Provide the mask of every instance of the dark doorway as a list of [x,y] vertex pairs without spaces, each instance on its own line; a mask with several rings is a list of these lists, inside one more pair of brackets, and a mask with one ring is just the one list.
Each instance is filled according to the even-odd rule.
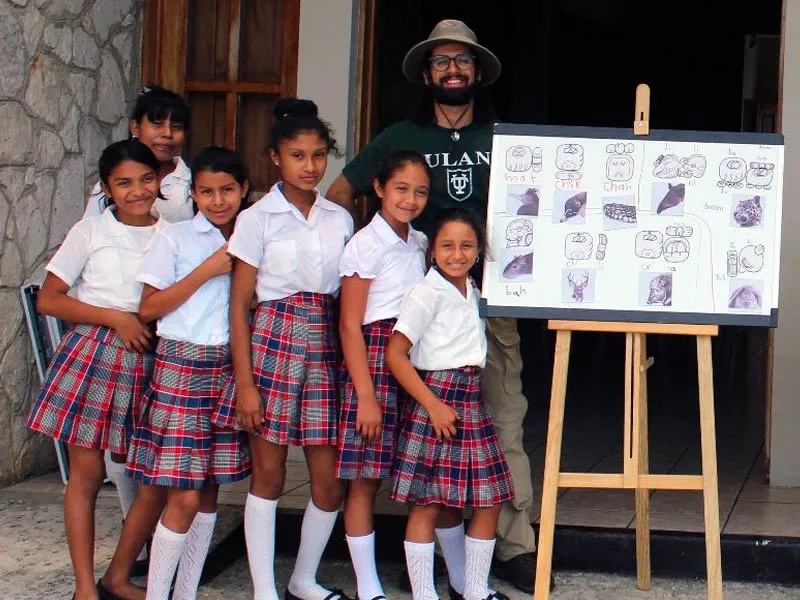
[[[651,87],[651,128],[741,131],[742,127],[745,36],[755,34],[780,35],[781,0],[674,0],[670,2],[643,2],[636,0],[525,0],[494,2],[477,1],[375,0],[374,134],[408,115],[408,107],[419,98],[419,90],[403,78],[400,68],[404,54],[413,44],[426,38],[435,23],[442,18],[461,18],[476,32],[479,41],[496,52],[504,68],[500,79],[489,92],[499,120],[509,122],[622,127],[632,127],[635,86],[644,81]],[[720,436],[757,435],[763,444],[766,400],[768,337],[765,329],[724,328],[714,343],[716,397]],[[570,373],[567,429],[571,411],[591,411],[606,416],[615,436],[620,427],[624,338],[591,334],[574,337]],[[677,427],[699,432],[696,407],[696,357],[693,339],[649,337],[647,342],[656,364],[650,375],[651,419],[662,413]],[[540,321],[520,320],[523,351],[525,392],[532,401],[528,418],[532,438],[542,434],[549,394],[554,337]],[[586,430],[590,436],[607,426],[605,419]],[[526,447],[536,443],[526,431]],[[655,443],[670,444],[668,435]]]

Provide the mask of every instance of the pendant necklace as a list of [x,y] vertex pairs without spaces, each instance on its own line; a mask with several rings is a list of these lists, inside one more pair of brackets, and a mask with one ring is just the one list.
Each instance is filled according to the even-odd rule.
[[455,124],[459,123],[471,106],[468,104],[455,121],[455,123],[450,120],[446,112],[440,109],[444,117],[447,121],[451,128],[451,132],[450,136],[452,141],[456,142],[460,140],[460,133],[456,129]]

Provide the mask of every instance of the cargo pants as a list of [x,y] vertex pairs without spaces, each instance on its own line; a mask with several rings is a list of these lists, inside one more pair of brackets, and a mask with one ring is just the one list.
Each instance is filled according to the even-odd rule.
[[515,498],[504,503],[499,518],[495,554],[498,560],[505,561],[521,554],[534,552],[536,547],[534,530],[531,525],[530,513],[533,503],[533,493],[529,460],[523,445],[523,423],[528,407],[528,402],[522,391],[521,374],[522,362],[516,318],[491,317],[486,319],[488,350],[487,362],[482,374],[481,386],[484,402],[493,421],[501,446],[504,450],[514,486]]

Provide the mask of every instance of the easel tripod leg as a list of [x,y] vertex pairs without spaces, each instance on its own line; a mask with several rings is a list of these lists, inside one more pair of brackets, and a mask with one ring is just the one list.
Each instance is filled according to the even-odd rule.
[[571,340],[571,331],[558,330],[557,334],[545,459],[541,512],[534,595],[535,600],[548,600],[552,563],[553,546],[559,476],[567,378]]
[[[637,445],[637,473],[640,475],[649,473],[648,444],[647,363],[645,334],[634,334],[633,389],[633,398],[635,403],[633,412],[636,436],[631,442]],[[637,557],[637,588],[641,590],[650,590],[652,586],[650,552],[650,516],[649,489],[641,488],[637,486],[635,493],[636,553]]]
[[707,584],[709,600],[722,600],[721,544],[720,539],[720,523],[715,425],[711,340],[711,336],[701,335],[697,339],[700,423],[701,437],[706,550],[707,564]]

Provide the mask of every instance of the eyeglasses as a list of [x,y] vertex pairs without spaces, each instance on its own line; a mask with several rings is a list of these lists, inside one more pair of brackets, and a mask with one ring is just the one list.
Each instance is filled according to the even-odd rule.
[[451,61],[455,62],[456,67],[461,70],[466,70],[474,67],[475,61],[475,57],[470,54],[459,54],[453,57],[445,55],[433,55],[429,60],[431,67],[436,71],[442,72],[447,70],[449,68]]

